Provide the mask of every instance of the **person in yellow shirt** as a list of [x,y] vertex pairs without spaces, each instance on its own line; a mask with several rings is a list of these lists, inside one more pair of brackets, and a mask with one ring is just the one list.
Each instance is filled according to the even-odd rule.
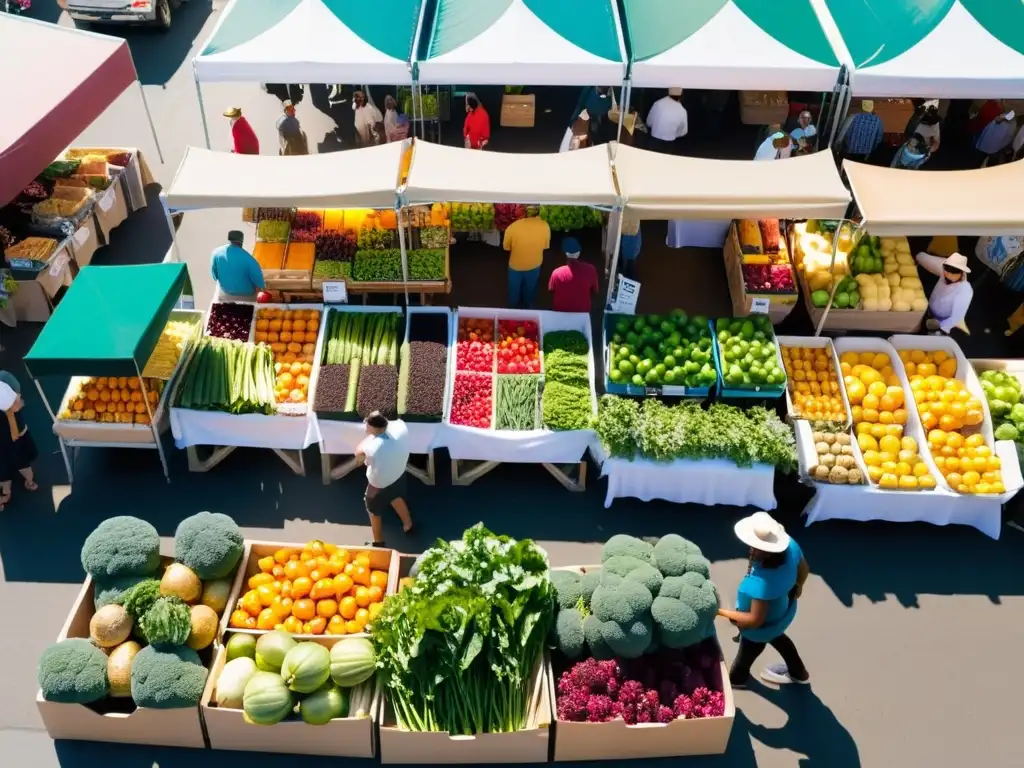
[[503,244],[504,249],[510,253],[508,276],[509,308],[531,308],[535,298],[545,249],[550,247],[551,231],[548,223],[538,217],[520,219],[514,222],[506,229]]

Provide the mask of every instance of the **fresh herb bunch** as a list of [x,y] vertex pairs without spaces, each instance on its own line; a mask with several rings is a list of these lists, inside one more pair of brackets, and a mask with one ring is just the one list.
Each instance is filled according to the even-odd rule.
[[412,731],[436,731],[459,735],[521,731],[527,723],[532,690],[531,677],[540,659],[553,620],[555,600],[546,553],[532,541],[496,535],[479,524],[467,530],[460,541],[439,541],[421,557],[414,582],[396,595],[389,597],[370,630],[380,676],[400,728]]
[[612,457],[634,459],[638,452],[636,426],[640,417],[640,408],[637,401],[612,395],[603,395],[599,401],[598,415],[593,425],[606,452]]

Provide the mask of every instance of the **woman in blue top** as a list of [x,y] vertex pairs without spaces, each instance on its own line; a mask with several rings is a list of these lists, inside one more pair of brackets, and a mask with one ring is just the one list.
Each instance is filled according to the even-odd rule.
[[735,610],[719,609],[718,614],[729,620],[740,629],[739,650],[730,670],[730,681],[733,687],[744,687],[750,679],[750,668],[768,644],[773,645],[785,662],[765,667],[760,674],[763,680],[780,684],[809,682],[809,675],[794,644],[785,633],[795,616],[803,585],[810,572],[798,544],[785,532],[784,527],[765,512],[758,512],[737,522],[734,528],[737,537],[750,548],[748,572],[738,588]]

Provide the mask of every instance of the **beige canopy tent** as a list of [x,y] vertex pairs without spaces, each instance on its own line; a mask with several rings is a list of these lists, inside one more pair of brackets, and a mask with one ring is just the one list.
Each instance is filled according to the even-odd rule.
[[450,201],[527,204],[568,204],[613,207],[619,202],[611,169],[608,145],[561,153],[533,154],[515,154],[484,151],[472,151],[424,142],[416,142],[403,197],[405,203],[414,204]]
[[844,217],[851,196],[843,184],[830,152],[823,152],[806,156],[773,161],[734,161],[672,156],[620,145],[615,156],[615,172],[626,209],[645,219],[689,219],[784,218],[790,217],[839,219]]
[[399,174],[405,143],[392,143],[384,145],[326,154],[298,156],[244,155],[212,151],[189,146],[166,195],[167,206],[173,210],[244,207],[391,208],[396,206]]
[[872,235],[928,235],[1024,235],[1024,211],[1018,195],[1024,187],[1024,163],[1016,162],[977,170],[924,172],[880,167],[845,161],[843,166],[866,227]]

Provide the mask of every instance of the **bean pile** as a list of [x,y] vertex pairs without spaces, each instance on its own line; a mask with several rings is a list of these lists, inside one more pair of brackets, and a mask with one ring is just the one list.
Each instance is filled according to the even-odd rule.
[[350,365],[346,364],[338,365],[323,365],[320,370],[317,382],[317,389],[314,404],[314,412],[344,412],[349,385]]
[[364,365],[360,367],[357,400],[357,411],[360,417],[365,418],[371,413],[376,410],[380,411],[386,418],[393,419],[397,417],[398,370],[395,366],[387,365]]
[[497,430],[531,430],[537,428],[537,411],[538,377],[530,375],[498,375],[497,380],[495,417]]
[[408,389],[406,403],[406,413],[413,416],[428,417],[440,417],[443,413],[445,389],[447,356],[447,345],[435,342],[414,341],[410,343]]

